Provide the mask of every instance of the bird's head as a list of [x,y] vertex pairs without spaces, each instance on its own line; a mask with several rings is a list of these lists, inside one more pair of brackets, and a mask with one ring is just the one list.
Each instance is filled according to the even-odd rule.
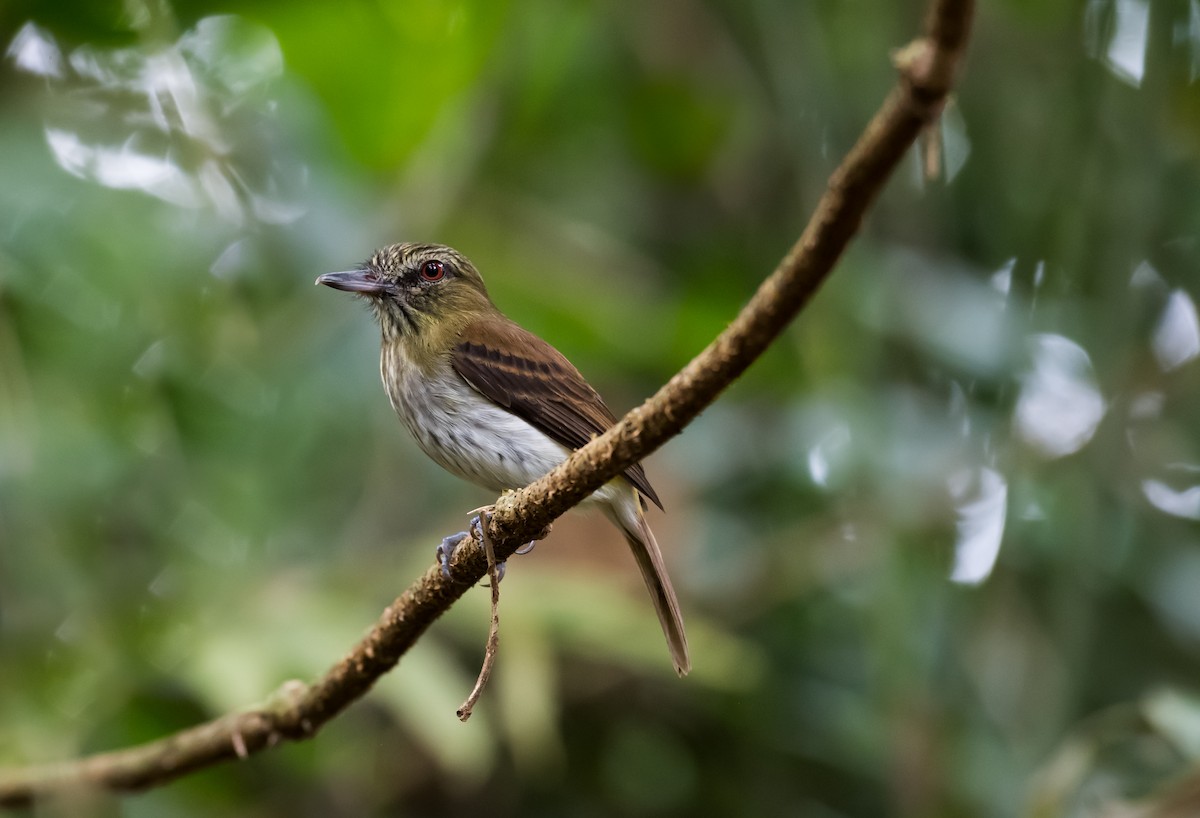
[[318,277],[316,283],[363,296],[369,301],[381,327],[385,341],[427,345],[438,336],[454,333],[473,317],[495,309],[479,273],[467,258],[450,247],[440,245],[404,243],[387,246],[375,252],[369,260],[353,270],[325,274]]

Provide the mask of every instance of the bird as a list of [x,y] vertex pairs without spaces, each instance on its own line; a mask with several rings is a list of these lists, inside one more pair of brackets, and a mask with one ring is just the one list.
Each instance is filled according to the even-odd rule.
[[[478,270],[467,257],[446,245],[399,242],[378,250],[365,262],[350,270],[319,275],[316,283],[366,298],[381,331],[380,375],[391,406],[424,453],[447,471],[473,484],[500,493],[526,486],[562,462],[570,453],[614,425],[617,420],[598,393],[564,355],[548,343],[511,320],[494,304]],[[640,462],[602,486],[580,504],[597,508],[623,533],[651,597],[677,674],[684,676],[691,668],[682,614],[659,547],[645,517],[646,500],[663,507]],[[447,538],[442,545],[451,548],[467,534]],[[449,564],[445,550],[439,552],[444,567]]]

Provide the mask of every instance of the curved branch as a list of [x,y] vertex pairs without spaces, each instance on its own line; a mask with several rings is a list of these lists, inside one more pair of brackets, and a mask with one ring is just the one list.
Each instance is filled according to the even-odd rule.
[[[498,560],[505,559],[522,544],[538,537],[555,518],[682,430],[773,342],[828,276],[887,179],[922,129],[935,123],[956,76],[968,38],[975,0],[932,0],[924,36],[892,56],[901,78],[834,175],[801,237],[726,330],[653,396],[534,484],[499,498],[488,527]],[[314,684],[288,683],[264,705],[217,719],[147,744],[72,761],[0,771],[0,805],[20,805],[50,791],[86,787],[132,790],[163,784],[190,771],[254,753],[285,740],[306,739],[366,691],[393,666],[439,616],[487,571],[487,560],[478,538],[456,550],[452,568],[460,584],[446,579],[434,565],[385,610],[369,634]]]

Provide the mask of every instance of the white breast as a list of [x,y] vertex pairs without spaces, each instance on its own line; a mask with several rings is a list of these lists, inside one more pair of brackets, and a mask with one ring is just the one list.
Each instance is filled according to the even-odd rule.
[[420,447],[430,458],[452,473],[479,486],[498,492],[522,487],[548,472],[569,454],[568,450],[517,416],[495,405],[473,389],[447,363],[437,375],[427,378],[403,357],[403,352],[385,347],[381,360],[381,373],[391,404]]

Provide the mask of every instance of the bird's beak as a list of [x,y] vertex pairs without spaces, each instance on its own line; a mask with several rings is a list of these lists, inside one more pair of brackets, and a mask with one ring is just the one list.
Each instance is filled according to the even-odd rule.
[[322,284],[343,291],[373,295],[382,294],[388,290],[388,285],[382,281],[372,272],[363,270],[355,270],[351,271],[327,273],[320,276],[316,279],[316,284]]

